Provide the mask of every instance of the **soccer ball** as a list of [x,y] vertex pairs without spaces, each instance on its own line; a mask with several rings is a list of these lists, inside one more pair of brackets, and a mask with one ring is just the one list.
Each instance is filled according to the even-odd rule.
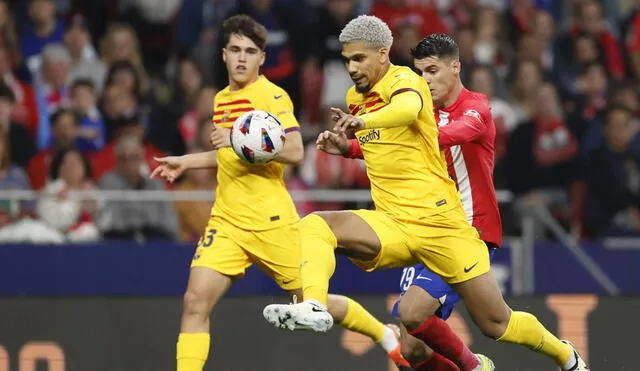
[[259,110],[254,110],[244,114],[236,119],[231,130],[231,144],[236,154],[243,160],[251,164],[264,164],[273,160],[283,148],[285,138],[281,123],[274,116],[267,112]]

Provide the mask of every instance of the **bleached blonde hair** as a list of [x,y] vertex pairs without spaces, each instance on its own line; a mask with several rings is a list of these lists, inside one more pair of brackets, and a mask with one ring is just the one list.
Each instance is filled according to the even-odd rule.
[[363,42],[371,46],[381,48],[391,48],[393,41],[392,33],[388,25],[378,17],[367,15],[362,15],[353,19],[344,27],[339,36],[339,41],[343,44],[357,42]]

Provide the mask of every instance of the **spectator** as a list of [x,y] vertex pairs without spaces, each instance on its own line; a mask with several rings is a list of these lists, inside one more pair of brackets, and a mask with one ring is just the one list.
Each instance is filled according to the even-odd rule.
[[223,20],[234,7],[236,2],[233,0],[185,0],[182,5],[178,18],[176,28],[176,37],[178,57],[190,57],[197,61],[199,69],[202,71],[204,81],[208,84],[214,83],[214,78],[216,66],[216,56],[220,47],[216,41],[219,39],[218,30]]
[[578,80],[580,94],[575,101],[575,106],[570,116],[571,129],[580,140],[583,152],[588,152],[599,146],[602,140],[602,128],[608,102],[608,96],[609,86],[604,66],[597,64],[593,64],[587,67]]
[[308,104],[305,108],[309,117],[314,123],[322,120],[324,113],[324,108],[343,104],[343,99],[352,82],[347,71],[344,67],[340,44],[338,37],[343,27],[356,15],[356,0],[329,0],[317,10],[317,18],[314,24],[313,58],[308,70],[303,71],[305,83],[303,87]]
[[198,98],[203,82],[202,74],[194,61],[189,59],[185,59],[180,62],[174,95],[174,103],[178,105],[181,112],[185,112],[191,107],[192,107]]
[[116,130],[114,139],[109,142],[101,151],[91,154],[92,169],[96,180],[100,179],[102,175],[114,169],[117,164],[117,156],[116,149],[117,143],[120,138],[130,136],[134,137],[144,144],[143,151],[144,155],[140,170],[142,174],[149,174],[152,167],[154,167],[154,157],[161,157],[165,155],[153,144],[145,140],[146,134],[146,130],[136,115],[130,118],[124,118],[119,121]]
[[515,113],[517,122],[527,121],[533,113],[535,108],[535,102],[538,97],[538,93],[542,82],[542,73],[538,64],[530,61],[523,61],[518,63],[515,69],[515,79],[512,88],[509,101],[513,108]]
[[[175,203],[180,229],[180,240],[185,241],[194,242],[200,237],[210,217],[212,203],[208,201],[180,201]],[[174,189],[178,191],[205,191],[210,192],[215,189],[217,185],[216,176],[216,169],[190,169],[185,173],[184,180],[179,183]],[[206,149],[194,146],[189,153],[196,153],[206,151]]]
[[616,33],[613,26],[609,24],[603,14],[601,5],[598,1],[592,0],[586,0],[577,3],[575,7],[575,16],[570,22],[567,29],[562,37],[558,39],[558,45],[557,50],[563,53],[559,56],[558,60],[570,63],[574,60],[574,55],[570,54],[572,50],[571,45],[575,44],[575,38],[583,33],[589,34],[598,41],[598,43],[603,49],[603,54],[606,67],[612,77],[619,79],[623,78],[625,74],[625,68],[621,45],[616,37]]
[[414,24],[418,27],[420,34],[427,35],[434,33],[445,33],[448,31],[441,19],[436,8],[429,5],[409,5],[406,0],[382,0],[374,3],[370,13],[378,17],[387,23],[391,29],[395,29],[402,23],[410,22]]
[[198,126],[201,121],[204,121],[210,125],[211,118],[213,114],[213,101],[214,97],[217,92],[214,88],[205,86],[200,89],[187,113],[181,117],[178,123],[178,127],[183,141],[188,148],[194,145],[198,134]]
[[588,191],[586,211],[586,225],[589,231],[595,236],[601,236],[615,234],[640,234],[640,144],[638,132],[631,124],[632,114],[624,108],[614,107],[608,111],[604,128],[604,143],[587,157],[585,169]]
[[396,28],[394,34],[394,41],[391,52],[391,59],[394,64],[398,65],[407,66],[411,68],[413,67],[413,57],[410,50],[415,47],[421,38],[419,29],[415,24],[408,22],[405,23],[400,23]]
[[79,191],[89,191],[97,189],[91,180],[91,167],[85,156],[76,149],[68,148],[62,148],[55,153],[51,162],[50,171],[50,181],[43,190],[44,194],[39,200],[37,206],[37,213],[40,219],[50,227],[63,234],[70,241],[93,241],[100,238],[99,232],[94,222],[94,216],[99,208],[99,200],[80,200],[70,196],[68,192]]
[[495,83],[498,79],[494,74],[493,70],[488,66],[481,65],[474,68],[470,73],[470,80],[469,89],[486,95],[490,102],[492,116],[496,127],[495,150],[496,165],[495,168],[495,182],[502,185],[504,176],[505,176],[502,164],[504,158],[507,154],[507,143],[509,134],[516,129],[518,122],[515,113],[510,104],[496,95]]
[[548,12],[544,10],[537,10],[534,16],[532,26],[531,33],[535,38],[538,41],[541,52],[541,65],[544,71],[547,72],[553,71],[555,60],[554,42],[555,32],[555,22],[552,15]]
[[[12,162],[10,155],[10,148],[11,144],[8,138],[4,132],[0,132],[0,190],[30,190],[29,181],[23,169]],[[0,227],[4,227],[15,222],[31,212],[28,203],[5,199],[0,201]]]
[[78,133],[79,137],[76,143],[76,148],[82,152],[91,152],[100,150],[104,147],[106,140],[106,129],[100,112],[97,107],[97,93],[92,80],[84,79],[79,79],[74,82],[71,87],[71,91],[72,107],[79,116],[80,123]]
[[631,14],[633,15],[630,18],[625,37],[627,53],[629,62],[630,71],[635,77],[636,80],[640,81],[640,8]]
[[509,190],[517,194],[525,194],[535,191],[558,189],[565,189],[576,178],[577,164],[578,142],[565,123],[565,118],[554,86],[546,82],[540,87],[535,104],[535,110],[530,121],[521,124],[509,137],[508,154],[505,165]]
[[54,112],[61,108],[68,108],[70,104],[67,85],[71,63],[71,60],[68,52],[62,44],[52,44],[45,47],[42,54],[41,76],[36,85],[36,97],[38,104],[38,109],[40,116],[36,139],[37,139],[37,146],[40,150],[45,149],[51,146],[51,138],[50,115]]
[[603,57],[599,48],[597,40],[588,34],[583,34],[576,37],[573,49],[574,60],[571,64],[565,63],[561,65],[556,73],[564,93],[570,99],[576,100],[583,93],[584,86],[580,77],[592,64],[602,64]]
[[614,105],[622,107],[628,110],[633,114],[636,119],[640,119],[640,97],[638,89],[635,84],[631,83],[619,85],[613,94],[612,103]]
[[114,84],[106,86],[102,99],[102,113],[107,131],[107,139],[110,140],[115,136],[120,125],[124,122],[133,119],[140,120],[141,115],[141,111],[138,99],[132,91],[122,86]]
[[[154,239],[175,240],[178,236],[178,226],[177,217],[172,203],[168,201],[107,201],[102,215],[99,224],[105,238],[144,240]],[[140,170],[144,163],[145,156],[143,144],[139,139],[133,136],[122,136],[117,141],[114,151],[117,159],[115,169],[104,176],[99,183],[100,190],[109,190],[132,191],[134,190],[150,191],[163,189],[163,185],[155,180],[150,179]]]
[[138,40],[135,31],[129,26],[122,24],[116,24],[109,27],[107,33],[103,38],[100,50],[103,61],[109,69],[115,62],[126,61],[131,63],[136,71],[137,75],[140,80],[140,90],[143,96],[149,92],[150,85],[148,75],[144,66]]
[[118,61],[113,63],[112,63],[108,71],[106,79],[106,85],[109,86],[114,85],[122,88],[140,100],[144,100],[145,95],[142,89],[140,77],[134,65],[128,61]]
[[491,64],[495,66],[502,75],[505,75],[504,70],[508,64],[508,59],[505,51],[503,47],[499,26],[500,19],[496,10],[493,7],[485,6],[477,9],[472,25],[475,38],[474,47],[474,59],[476,63],[483,64]]
[[36,97],[31,85],[19,79],[14,73],[8,49],[0,44],[0,80],[12,90],[16,102],[13,106],[12,119],[26,126],[31,134],[36,134],[39,119],[39,115]]
[[14,112],[15,98],[13,91],[7,85],[0,83],[0,133],[9,140],[9,149],[5,148],[4,150],[9,152],[9,157],[13,163],[21,167],[26,167],[31,158],[36,154],[36,149],[32,137],[24,126],[12,120],[12,112]]
[[8,3],[7,0],[0,0],[0,47],[4,48],[7,55],[9,65],[17,67],[21,65],[22,61],[22,55],[20,51],[20,42],[15,24],[16,24],[15,20]]
[[97,92],[101,92],[103,90],[107,69],[103,62],[98,59],[97,53],[91,42],[89,32],[81,19],[77,16],[72,22],[64,36],[64,42],[70,54],[72,62],[69,80],[72,82],[78,79],[91,79]]
[[51,117],[52,143],[50,147],[37,153],[29,162],[27,169],[32,188],[38,190],[45,186],[46,178],[49,173],[49,167],[53,153],[63,148],[74,148],[78,135],[78,129],[79,125],[78,118],[72,110],[62,109],[55,112]]
[[29,0],[28,11],[29,19],[31,23],[25,27],[22,34],[21,43],[21,50],[27,66],[32,76],[35,76],[40,69],[41,60],[40,55],[48,44],[58,43],[62,43],[65,28],[63,23],[56,18],[56,4],[51,0]]

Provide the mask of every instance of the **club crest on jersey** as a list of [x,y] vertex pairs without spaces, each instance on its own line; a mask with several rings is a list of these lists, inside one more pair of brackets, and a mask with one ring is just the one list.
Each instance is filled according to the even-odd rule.
[[479,120],[481,120],[481,117],[478,111],[474,110],[468,110],[463,113],[464,116],[468,116],[473,117]]
[[359,136],[358,139],[360,146],[364,146],[367,143],[374,140],[379,140],[381,136],[381,133],[379,129],[372,129],[366,134]]

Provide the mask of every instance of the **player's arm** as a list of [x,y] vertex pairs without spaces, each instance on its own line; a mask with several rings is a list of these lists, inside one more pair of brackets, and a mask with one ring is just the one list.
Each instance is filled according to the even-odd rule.
[[466,108],[461,118],[456,120],[448,125],[439,128],[439,144],[441,148],[444,148],[456,145],[460,145],[475,141],[484,134],[488,127],[486,116],[488,113],[486,108],[477,105]]
[[285,140],[283,148],[281,152],[276,156],[275,161],[285,164],[296,165],[300,164],[302,162],[304,154],[304,149],[302,137],[299,130],[297,130],[286,132],[286,129]]
[[181,156],[182,160],[187,168],[188,169],[211,168],[217,167],[217,150],[210,151],[197,153],[188,154]]
[[390,96],[390,103],[376,111],[359,116],[364,122],[366,128],[386,128],[404,126],[408,126],[415,122],[423,106],[422,96],[418,90],[408,84],[410,86],[401,86],[393,90]]
[[304,147],[299,124],[293,112],[293,104],[287,94],[283,92],[271,98],[270,109],[271,113],[277,118],[284,128],[285,136],[284,146],[280,153],[276,156],[275,161],[285,164],[297,165],[302,162],[304,154]]
[[217,150],[180,156],[171,156],[158,158],[154,158],[159,164],[148,177],[153,178],[159,177],[170,183],[172,183],[182,175],[187,169],[206,168],[210,168],[217,167]]

